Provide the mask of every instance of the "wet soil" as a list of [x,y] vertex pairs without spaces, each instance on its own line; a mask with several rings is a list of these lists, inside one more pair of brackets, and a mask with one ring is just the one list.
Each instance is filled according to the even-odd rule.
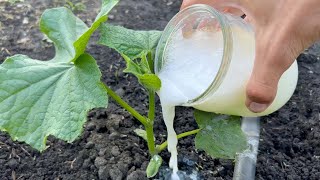
[[[110,100],[109,107],[105,109],[93,109],[88,116],[88,121],[84,128],[84,132],[72,145],[49,136],[48,141],[49,148],[42,153],[35,151],[26,144],[12,141],[6,133],[0,131],[0,179],[30,179],[34,180],[43,179],[84,179],[141,180],[145,179],[145,171],[149,158],[146,143],[134,134],[133,129],[142,128],[141,124],[120,107],[112,100]],[[281,109],[277,112],[261,119],[262,126],[257,168],[256,179],[266,179],[270,180],[285,179],[297,180],[301,179],[320,180],[320,45],[318,44],[307,50],[298,57],[299,69],[299,77],[298,86],[291,100]],[[25,54],[35,59],[48,60],[54,56],[54,49],[39,30],[38,26],[40,14],[47,8],[65,5],[63,0],[50,0],[35,1],[27,0],[13,4],[0,0],[0,61],[13,54]],[[165,0],[122,0],[118,6],[111,12],[110,23],[122,25],[129,28],[149,30],[154,29],[162,30],[173,15],[178,12],[181,1]],[[102,80],[123,97],[126,101],[140,112],[145,112],[148,108],[146,92],[141,87],[133,76],[122,73],[125,65],[121,57],[114,51],[94,43],[98,36],[95,32],[87,51],[95,57],[103,74]],[[180,169],[189,172],[193,170],[198,170],[202,179],[232,179],[234,165],[232,161],[211,158],[201,151],[194,150],[193,136],[180,140],[178,144]],[[175,126],[178,133],[197,128],[190,108],[178,108]],[[93,3],[88,0],[74,1],[87,5],[86,11],[75,10],[77,15],[88,24],[92,22],[99,8],[99,3]],[[159,100],[157,100],[157,116],[155,126],[157,143],[165,142],[166,136],[165,126],[161,119]],[[169,152],[164,152],[160,154],[164,159],[163,168],[168,166]]]

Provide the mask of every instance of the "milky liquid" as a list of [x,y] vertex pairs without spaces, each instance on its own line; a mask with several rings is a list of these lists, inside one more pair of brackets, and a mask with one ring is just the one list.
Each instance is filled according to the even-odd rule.
[[178,41],[173,42],[167,55],[168,60],[161,70],[158,75],[161,80],[162,84],[160,91],[158,93],[161,101],[163,116],[167,128],[168,138],[168,150],[171,154],[169,165],[173,170],[172,179],[179,179],[177,175],[178,168],[177,163],[177,141],[176,134],[173,127],[173,122],[175,114],[175,106],[180,105],[187,102],[187,101],[195,98],[201,94],[208,88],[219,69],[223,52],[223,37],[221,32],[213,33],[200,31],[195,33],[189,38],[182,38],[177,35]]
[[[173,122],[175,114],[175,106],[183,105],[189,101],[201,95],[210,85],[217,74],[222,60],[223,52],[223,36],[221,31],[213,32],[199,31],[193,33],[192,37],[183,38],[181,31],[175,32],[174,39],[172,39],[167,48],[167,54],[164,55],[166,60],[158,75],[162,83],[161,89],[158,93],[162,107],[163,116],[167,129],[168,150],[171,154],[169,165],[173,170],[172,180],[180,179],[177,174],[178,169],[177,162],[177,141],[176,134],[173,127]],[[249,111],[245,105],[245,87],[253,69],[255,42],[253,33],[237,26],[231,26],[233,46],[231,52],[231,61],[226,74],[221,84],[218,89],[203,101],[190,105],[195,108],[206,111],[225,114],[245,116],[258,116],[269,114],[278,109],[286,103],[292,95],[296,86],[298,75],[297,63],[295,62],[282,76],[279,82],[277,95],[274,101],[268,109],[264,112],[259,114],[255,114]]]

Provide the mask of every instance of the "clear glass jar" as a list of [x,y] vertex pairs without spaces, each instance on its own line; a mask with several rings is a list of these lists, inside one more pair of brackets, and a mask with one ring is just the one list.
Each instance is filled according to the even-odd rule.
[[[191,106],[200,110],[225,114],[245,116],[258,116],[270,114],[283,106],[291,97],[296,87],[298,76],[298,70],[296,62],[284,73],[279,81],[277,95],[274,101],[267,110],[261,113],[253,113],[247,109],[245,105],[246,93],[246,85],[250,77],[253,68],[255,53],[255,42],[253,28],[241,18],[228,14],[222,13],[207,5],[194,5],[179,12],[168,24],[165,29],[157,47],[155,62],[155,73],[161,76],[162,70],[175,63],[179,64],[178,73],[171,75],[167,73],[166,78],[170,80],[174,86],[186,96],[187,100],[177,105],[186,106]],[[184,44],[179,42],[181,42],[198,32],[208,34],[221,34],[221,40],[212,38],[215,42],[210,45],[205,45],[206,41],[206,35],[201,35],[203,38],[198,38],[194,44],[197,44],[193,50],[190,42],[190,47],[186,47],[185,51],[174,51],[178,48],[183,49]],[[201,68],[197,68],[189,58],[186,64],[180,59],[183,57],[187,58],[198,54],[199,58],[194,58],[194,61],[199,61],[199,64],[206,63],[212,68],[216,68],[218,72],[209,74],[209,79],[206,78],[205,73],[201,73],[207,71],[206,64]],[[218,52],[209,56],[203,56],[203,52],[209,54],[212,50]],[[205,83],[196,83],[204,79],[209,81]],[[217,55],[220,47],[221,51],[221,56]],[[188,78],[183,78],[185,72]],[[206,87],[197,89],[201,85]],[[207,63],[212,60],[214,63]],[[200,58],[208,58],[205,60]],[[220,35],[215,36],[220,38]],[[191,81],[194,79],[198,81]]]

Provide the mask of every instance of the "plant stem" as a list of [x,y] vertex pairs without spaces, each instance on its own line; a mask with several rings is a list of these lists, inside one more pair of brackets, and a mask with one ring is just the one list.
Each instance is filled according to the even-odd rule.
[[151,120],[153,122],[155,118],[155,92],[150,90],[149,93],[149,107],[148,116],[149,120]]
[[152,73],[155,73],[154,68],[154,60],[152,56],[152,53],[150,52],[148,52],[147,57],[148,62],[149,66],[150,69]]
[[[202,129],[196,129],[194,130],[185,132],[178,135],[177,134],[177,139],[182,139],[180,138],[186,137],[190,135],[196,134]],[[168,143],[166,140],[165,142],[158,146],[157,147],[157,152],[159,153],[165,149],[167,147]]]
[[155,145],[155,141],[153,128],[153,124],[149,123],[149,124],[145,126],[147,137],[147,143],[150,154],[152,156],[156,154]]
[[147,139],[148,147],[151,155],[152,157],[155,153],[155,144],[154,137],[153,124],[155,117],[155,93],[156,92],[149,90],[149,105],[148,118],[150,121],[150,123],[146,126],[145,127],[147,135]]
[[145,127],[150,123],[148,119],[147,118],[143,116],[139,113],[123,100],[122,100],[120,96],[119,96],[111,89],[106,85],[104,84],[105,89],[106,89],[108,94],[121,106],[125,109],[133,116],[142,123]]

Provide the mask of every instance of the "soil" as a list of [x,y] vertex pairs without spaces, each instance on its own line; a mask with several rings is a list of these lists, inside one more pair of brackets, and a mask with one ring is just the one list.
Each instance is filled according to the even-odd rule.
[[[49,148],[41,154],[26,144],[12,141],[6,133],[0,131],[0,179],[30,179],[34,180],[43,179],[84,179],[141,180],[145,179],[145,171],[149,158],[145,142],[134,134],[133,129],[142,128],[141,124],[110,99],[109,107],[105,109],[96,109],[91,111],[88,116],[88,121],[81,136],[72,145],[49,136],[48,141]],[[298,59],[300,74],[297,89],[289,102],[277,112],[262,118],[261,137],[256,175],[256,179],[276,180],[281,179],[305,179],[316,180],[320,179],[320,52],[320,47],[318,43],[300,55]],[[0,0],[0,61],[13,54],[25,54],[35,59],[48,60],[54,56],[54,48],[45,38],[38,28],[39,18],[42,12],[47,8],[65,5],[64,1],[59,0],[45,1],[35,1],[27,0],[13,4]],[[111,13],[109,22],[122,25],[129,28],[150,30],[155,29],[162,30],[173,15],[178,12],[181,1],[167,0],[123,0]],[[95,57],[103,74],[102,80],[123,97],[126,101],[140,112],[145,112],[147,108],[147,95],[133,76],[122,73],[125,63],[118,54],[112,50],[94,43],[98,36],[95,32],[87,51]],[[203,152],[195,150],[192,136],[179,141],[179,163],[180,169],[189,172],[198,169],[201,179],[232,179],[234,164],[231,160],[212,159]],[[196,128],[191,109],[178,107],[175,126],[178,133]],[[88,8],[84,11],[79,10],[75,13],[88,24],[92,22],[99,7],[99,3],[93,3],[88,0],[80,0]],[[161,119],[159,100],[157,100],[157,116],[155,126],[157,144],[166,140],[165,126]],[[164,151],[161,155],[164,160],[162,173],[168,167],[169,153]],[[156,177],[163,180],[163,175]]]

